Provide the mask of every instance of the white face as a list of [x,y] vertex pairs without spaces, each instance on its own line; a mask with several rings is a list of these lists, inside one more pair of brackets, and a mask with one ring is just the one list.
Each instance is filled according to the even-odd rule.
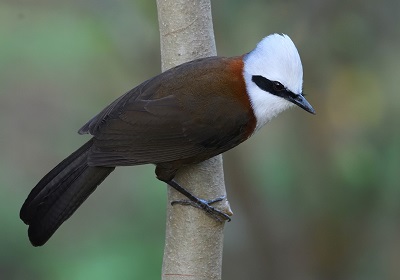
[[270,93],[256,84],[253,80],[253,76],[260,76],[272,82],[278,82],[295,95],[302,95],[302,90],[303,72],[301,60],[295,45],[287,35],[272,34],[262,40],[253,51],[247,54],[244,59],[244,76],[247,90],[257,121],[256,131],[257,130],[281,112],[295,104],[279,96]]

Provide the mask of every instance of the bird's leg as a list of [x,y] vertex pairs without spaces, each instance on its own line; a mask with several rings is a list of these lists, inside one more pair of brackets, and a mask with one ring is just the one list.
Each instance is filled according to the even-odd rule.
[[171,202],[171,205],[179,204],[184,205],[189,205],[203,210],[209,215],[220,222],[227,220],[228,222],[232,219],[226,214],[211,206],[211,204],[218,202],[223,200],[227,196],[223,196],[209,201],[198,198],[181,186],[176,181],[172,179],[172,180],[165,182],[169,185],[187,197],[190,200],[183,200],[175,201]]

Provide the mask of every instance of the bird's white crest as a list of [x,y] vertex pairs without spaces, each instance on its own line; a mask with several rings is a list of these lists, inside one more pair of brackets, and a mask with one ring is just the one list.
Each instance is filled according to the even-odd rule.
[[268,93],[257,86],[252,80],[253,75],[262,76],[272,81],[278,81],[289,90],[296,94],[301,94],[302,90],[303,72],[302,65],[299,54],[292,40],[287,35],[273,34],[264,38],[256,47],[253,51],[245,55],[244,60],[244,76],[247,90],[253,110],[257,120],[256,131],[278,114],[294,104],[278,96]]

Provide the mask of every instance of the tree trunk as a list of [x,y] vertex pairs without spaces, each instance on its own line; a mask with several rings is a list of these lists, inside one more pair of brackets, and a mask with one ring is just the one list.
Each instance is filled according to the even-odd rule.
[[[162,279],[172,280],[177,279],[221,279],[223,242],[223,234],[224,222],[219,222],[208,216],[201,210],[190,206],[178,205],[171,206],[171,201],[185,199],[182,195],[169,187],[168,194],[166,233],[166,238],[162,271]],[[160,34],[162,66],[163,71],[175,66],[194,59],[216,55],[216,51],[212,23],[210,0],[157,0],[157,4]],[[209,200],[226,195],[222,164],[222,156],[217,156],[206,161],[180,170],[175,178],[179,183],[196,196],[205,200]],[[227,213],[231,213],[228,201],[224,200],[215,206]]]

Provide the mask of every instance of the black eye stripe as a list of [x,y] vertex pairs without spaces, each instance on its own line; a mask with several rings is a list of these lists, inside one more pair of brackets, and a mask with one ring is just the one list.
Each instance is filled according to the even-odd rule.
[[275,95],[278,96],[282,97],[286,99],[289,97],[291,98],[295,98],[297,94],[295,94],[289,90],[286,89],[280,82],[276,81],[272,81],[262,76],[256,75],[252,75],[252,80],[257,86],[263,90]]

